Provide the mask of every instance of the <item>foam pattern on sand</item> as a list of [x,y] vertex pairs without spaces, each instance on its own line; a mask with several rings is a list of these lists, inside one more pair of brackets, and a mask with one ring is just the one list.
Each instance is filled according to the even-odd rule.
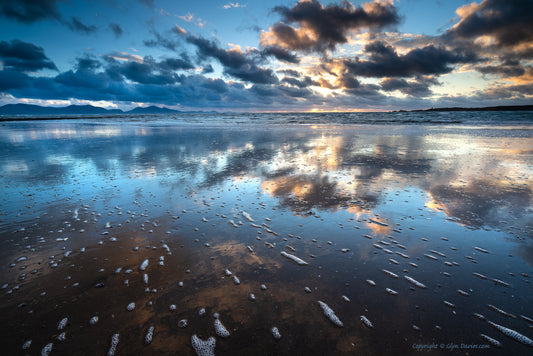
[[193,348],[198,356],[214,356],[214,351],[216,343],[216,341],[214,337],[209,337],[208,340],[201,340],[195,333],[191,338],[191,343]]

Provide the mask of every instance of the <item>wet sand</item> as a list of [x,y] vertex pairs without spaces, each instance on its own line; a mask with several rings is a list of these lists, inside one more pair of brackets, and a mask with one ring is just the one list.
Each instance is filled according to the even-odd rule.
[[[3,354],[38,355],[52,342],[51,355],[84,355],[109,354],[114,334],[120,334],[115,355],[195,355],[190,337],[216,338],[215,355],[263,355],[422,354],[527,354],[532,348],[500,332],[488,320],[533,339],[533,232],[533,127],[417,126],[342,126],[184,125],[168,123],[66,121],[54,122],[9,122],[0,127],[0,173],[2,180],[0,207],[0,307]],[[341,328],[327,318],[318,301],[325,302],[343,324]],[[229,338],[216,335],[214,312],[229,332]],[[481,334],[497,339],[502,347],[492,346]],[[145,337],[151,325],[154,329],[152,342],[146,344]],[[277,327],[282,338],[275,339],[270,328]],[[308,263],[299,265],[282,251]],[[369,327],[360,319],[363,314],[373,326]],[[67,317],[64,328],[57,327]]]

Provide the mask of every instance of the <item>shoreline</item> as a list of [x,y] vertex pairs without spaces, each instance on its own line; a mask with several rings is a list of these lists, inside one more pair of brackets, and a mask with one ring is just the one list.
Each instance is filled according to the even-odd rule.
[[357,112],[346,111],[344,112],[306,112],[302,111],[286,112],[227,112],[205,111],[193,111],[161,110],[157,112],[134,110],[117,112],[118,109],[107,109],[91,106],[89,111],[86,106],[46,107],[35,105],[27,105],[23,108],[15,107],[19,104],[7,104],[0,107],[0,121],[8,121],[25,120],[29,118],[41,120],[66,119],[93,118],[120,118],[136,116],[141,117],[158,117],[172,115],[244,115],[305,115],[314,116],[328,114],[328,115],[379,114],[414,113],[451,112],[522,112],[533,111],[533,105],[520,105],[477,107],[448,107],[423,109]]

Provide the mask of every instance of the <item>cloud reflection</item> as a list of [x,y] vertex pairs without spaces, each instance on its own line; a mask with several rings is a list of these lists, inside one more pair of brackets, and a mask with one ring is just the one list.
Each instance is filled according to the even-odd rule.
[[[270,130],[232,129],[214,129],[194,127],[136,124],[119,125],[103,124],[34,123],[9,125],[0,130],[0,148],[4,154],[0,162],[1,175],[9,182],[31,182],[44,185],[59,181],[67,181],[75,166],[81,166],[103,177],[112,169],[131,179],[164,175],[178,182],[185,182],[195,190],[211,188],[244,176],[260,179],[263,193],[277,199],[281,205],[300,215],[313,215],[314,211],[346,209],[359,217],[384,202],[388,191],[413,187],[424,191],[428,197],[427,207],[442,212],[459,223],[474,228],[490,227],[497,228],[506,221],[526,215],[533,198],[531,186],[524,184],[531,180],[531,172],[524,168],[530,165],[528,152],[521,138],[505,137],[505,147],[495,149],[498,138],[486,136],[468,136],[468,145],[463,145],[466,136],[451,133],[447,137],[448,146],[431,135],[408,134],[396,135],[389,130],[367,129],[364,136],[356,128],[340,131],[325,127],[318,129],[300,128],[296,130],[276,127]],[[475,167],[464,162],[489,162]],[[378,230],[379,225],[369,224]]]

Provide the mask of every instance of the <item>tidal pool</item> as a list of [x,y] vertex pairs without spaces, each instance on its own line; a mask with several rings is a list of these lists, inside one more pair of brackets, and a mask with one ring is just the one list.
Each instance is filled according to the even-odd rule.
[[[3,355],[40,354],[50,349],[50,355],[194,355],[198,340],[215,340],[215,355],[330,355],[353,354],[377,355],[436,354],[525,354],[532,351],[527,342],[533,335],[533,128],[430,125],[318,125],[189,125],[167,122],[66,120],[42,122],[4,122],[0,128],[0,165],[1,187],[0,212],[0,312]],[[527,339],[511,338],[494,324],[516,331]],[[499,348],[481,333],[502,343]]]

